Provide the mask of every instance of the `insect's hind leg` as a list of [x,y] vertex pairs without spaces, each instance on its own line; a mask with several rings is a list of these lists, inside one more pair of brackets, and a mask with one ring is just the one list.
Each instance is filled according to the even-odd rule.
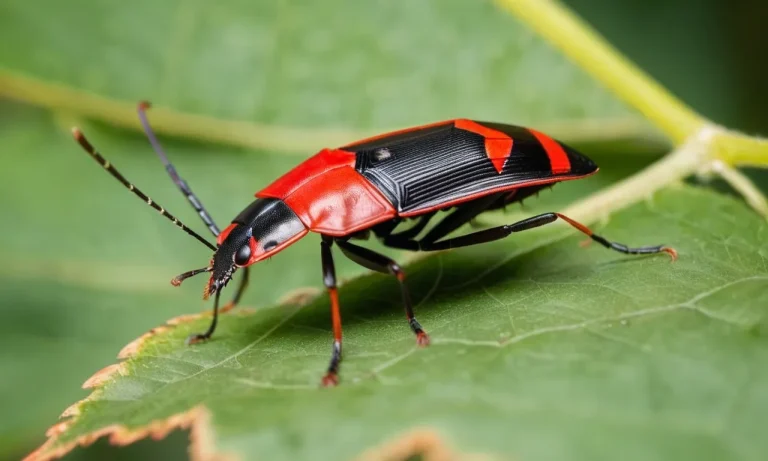
[[664,245],[637,247],[629,247],[620,243],[610,241],[601,236],[594,233],[586,226],[560,213],[553,213],[557,217],[563,220],[581,232],[587,235],[593,240],[610,249],[627,254],[652,254],[664,252],[669,254],[673,261],[677,259],[677,251],[670,247]]
[[552,223],[559,218],[607,248],[627,254],[651,254],[665,252],[669,254],[674,261],[677,257],[677,252],[672,248],[662,245],[638,247],[629,247],[623,244],[610,241],[594,233],[586,226],[560,213],[545,213],[518,222],[436,242],[428,242],[420,241],[419,246],[421,251],[436,251],[467,246],[484,243],[504,238],[514,232],[519,232]]

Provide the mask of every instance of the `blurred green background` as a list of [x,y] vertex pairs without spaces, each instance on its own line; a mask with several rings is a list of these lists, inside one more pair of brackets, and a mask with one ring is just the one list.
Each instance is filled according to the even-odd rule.
[[[202,306],[197,292],[166,290],[159,294],[153,283],[176,274],[165,269],[197,267],[201,257],[198,248],[185,240],[176,244],[172,236],[160,242],[152,237],[169,230],[145,209],[121,218],[96,204],[100,188],[113,186],[86,160],[53,155],[43,133],[34,139],[12,129],[21,120],[30,125],[48,126],[49,121],[40,122],[39,110],[8,101],[0,102],[0,128],[6,181],[0,187],[0,210],[5,219],[3,252],[30,246],[35,248],[25,263],[7,269],[0,278],[2,300],[2,402],[17,403],[0,418],[0,459],[16,459],[43,441],[43,432],[66,406],[87,394],[77,388],[90,372],[113,362],[119,346],[166,319]],[[768,4],[760,1],[676,0],[570,0],[566,2],[635,62],[699,112],[723,125],[753,133],[768,134],[768,71],[766,65]],[[186,141],[167,142],[175,158],[185,158],[184,173],[221,223],[240,208],[242,199],[230,204],[226,197],[257,189],[258,184],[231,184],[243,180],[243,174],[228,171],[228,165],[210,157],[202,157]],[[76,247],[66,249],[104,260],[104,268],[112,257],[155,252],[159,261],[135,261],[135,270],[129,265],[109,269],[103,276],[68,284],[67,277],[77,278],[78,271],[92,273],[66,262],[38,267],[46,255],[60,251],[60,241],[78,242],[65,225],[73,216],[95,229]],[[177,434],[161,442],[144,442],[120,450],[102,442],[69,455],[66,459],[185,459],[186,435]],[[149,156],[121,159],[121,169],[171,210],[181,210],[185,206],[169,185],[160,191],[164,173],[155,159]],[[34,211],[35,219],[24,219],[25,229],[8,218],[34,213],[21,207],[56,175],[67,174],[67,190],[47,190],[50,205]],[[280,274],[283,285],[298,287],[313,283],[316,260],[306,261],[300,252],[286,253],[286,261],[302,268],[300,275]],[[244,163],[259,170],[260,176],[275,176],[300,158],[260,160],[258,155],[228,150],[230,156],[250,155]],[[108,128],[99,129],[124,140],[125,150],[150,153],[143,138]],[[137,314],[136,297],[163,301],[166,310]],[[1,4],[0,26],[36,19],[14,17],[20,11]],[[132,227],[139,238],[129,242],[110,241],[111,231]],[[73,321],[87,292],[90,302],[105,306]],[[63,8],[60,15],[51,15],[47,20],[59,20],[78,11],[34,1],[42,8]],[[26,53],[26,43],[4,40],[4,46],[14,49],[5,55]],[[38,52],[57,37],[40,35],[33,48]],[[52,365],[42,374],[34,356],[46,355]],[[626,162],[633,170],[654,159],[653,155]],[[114,329],[101,333],[94,326],[106,322],[119,325],[120,335]],[[134,297],[122,301],[111,288],[120,285]],[[140,209],[134,198],[127,197],[116,208]],[[283,292],[260,296],[263,303],[274,302]],[[141,23],[153,18],[128,18],[136,22],[135,34],[141,34]],[[53,125],[70,124],[66,114],[58,114]],[[31,412],[18,403],[29,400],[37,402]],[[765,174],[751,172],[766,190]],[[356,273],[350,264],[341,263],[345,275]],[[655,156],[664,153],[659,146],[651,146]],[[85,337],[83,342],[67,341],[67,337]],[[134,216],[146,216],[146,222],[135,222]],[[29,235],[48,237],[30,242]],[[94,2],[107,9],[110,2]],[[104,254],[92,254],[96,247]]]

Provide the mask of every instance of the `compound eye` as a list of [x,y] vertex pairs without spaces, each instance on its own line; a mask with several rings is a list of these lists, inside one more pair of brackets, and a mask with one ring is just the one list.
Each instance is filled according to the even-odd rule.
[[243,266],[247,264],[251,256],[251,247],[247,244],[240,248],[234,256],[234,260],[235,264],[239,266]]

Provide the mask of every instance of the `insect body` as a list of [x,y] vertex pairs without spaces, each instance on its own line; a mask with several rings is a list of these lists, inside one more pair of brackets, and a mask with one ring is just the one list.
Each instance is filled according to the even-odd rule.
[[[216,328],[220,293],[239,269],[245,272],[227,309],[238,302],[247,284],[249,266],[279,252],[310,232],[319,233],[323,280],[329,293],[334,340],[330,364],[321,384],[337,385],[342,348],[342,330],[332,250],[334,244],[350,259],[369,269],[395,276],[400,285],[407,321],[420,346],[429,344],[429,337],[415,317],[402,268],[389,258],[350,241],[354,238],[374,233],[386,246],[416,251],[435,251],[483,243],[504,238],[510,234],[548,224],[560,218],[607,248],[630,254],[668,253],[676,259],[676,250],[661,245],[633,248],[606,240],[583,225],[559,213],[545,213],[517,222],[456,237],[447,236],[480,214],[519,201],[557,182],[582,178],[597,172],[598,168],[590,159],[546,135],[530,129],[502,124],[456,119],[386,134],[334,149],[324,149],[257,193],[256,198],[221,232],[201,203],[168,160],[146,120],[147,103],[140,103],[139,115],[151,143],[165,165],[169,174],[216,238],[215,246],[184,225],[130,183],[96,151],[78,130],[73,130],[76,139],[87,152],[124,185],[177,225],[215,252],[207,267],[180,274],[171,281],[177,287],[187,278],[202,273],[210,274],[204,289],[204,298],[214,295],[213,319],[207,331],[191,336],[188,343],[210,338]],[[416,223],[405,230],[395,230],[405,218],[416,218]],[[429,221],[443,211],[447,212],[431,229],[425,231]]]

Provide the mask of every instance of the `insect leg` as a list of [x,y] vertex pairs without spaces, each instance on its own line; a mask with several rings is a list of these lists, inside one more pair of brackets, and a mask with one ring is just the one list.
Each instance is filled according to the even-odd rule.
[[321,384],[326,387],[334,386],[338,384],[339,379],[338,377],[340,364],[342,357],[342,331],[340,311],[336,281],[335,269],[331,251],[331,247],[333,239],[323,235],[321,243],[321,254],[323,277],[323,281],[329,294],[331,305],[331,315],[334,338],[331,357],[328,369],[326,374],[322,379]]
[[500,226],[440,241],[436,242],[420,241],[419,243],[421,251],[436,251],[473,245],[484,243],[501,239],[506,237],[513,232],[518,232],[551,223],[558,218],[554,213],[547,213],[508,225]]
[[217,289],[215,295],[214,305],[213,312],[213,317],[211,323],[205,333],[195,334],[190,335],[186,340],[186,344],[193,344],[202,341],[208,340],[212,335],[216,329],[218,316],[219,304],[221,289]]
[[412,251],[419,251],[418,243],[414,240],[406,238],[399,238],[387,237],[382,240],[382,244],[386,246],[391,248],[407,250]]
[[400,232],[392,234],[386,236],[385,239],[394,239],[403,240],[412,239],[416,237],[428,224],[430,220],[436,213],[434,211],[421,216],[416,224],[409,228]]
[[249,267],[245,267],[238,285],[234,295],[231,301],[230,301],[220,309],[220,312],[223,313],[227,312],[237,306],[243,294],[249,283]]
[[587,227],[559,213],[545,213],[512,224],[497,227],[437,242],[420,242],[420,249],[424,251],[434,251],[473,245],[497,240],[505,237],[514,232],[519,232],[548,224],[553,222],[560,218],[575,228],[607,248],[627,254],[650,254],[664,252],[668,253],[674,260],[677,256],[676,250],[663,245],[632,248],[623,244],[612,242],[594,233]]
[[553,213],[559,218],[565,221],[569,224],[595,241],[607,248],[620,252],[628,254],[651,254],[665,252],[669,254],[674,262],[677,258],[677,252],[673,248],[662,245],[631,248],[623,244],[612,242],[599,235],[595,234],[586,226],[560,213]]
[[[449,234],[463,225],[469,222],[484,211],[498,202],[500,198],[498,193],[481,199],[457,206],[451,214],[444,218],[423,237],[419,242],[433,242]],[[386,246],[393,248],[403,249],[413,251],[418,251],[421,249],[418,242],[414,239],[426,226],[429,221],[435,214],[435,211],[423,216],[421,220],[415,226],[397,234],[383,235],[382,243]]]
[[346,241],[337,239],[336,242],[339,247],[348,258],[362,266],[378,272],[394,275],[398,281],[400,286],[407,319],[410,327],[416,336],[418,345],[425,346],[429,344],[429,337],[415,318],[413,311],[410,295],[405,282],[405,274],[397,263],[385,256],[365,248],[350,243]]
[[420,241],[423,242],[434,242],[444,237],[470,221],[496,203],[499,199],[499,194],[492,194],[459,206],[449,215],[432,228]]

